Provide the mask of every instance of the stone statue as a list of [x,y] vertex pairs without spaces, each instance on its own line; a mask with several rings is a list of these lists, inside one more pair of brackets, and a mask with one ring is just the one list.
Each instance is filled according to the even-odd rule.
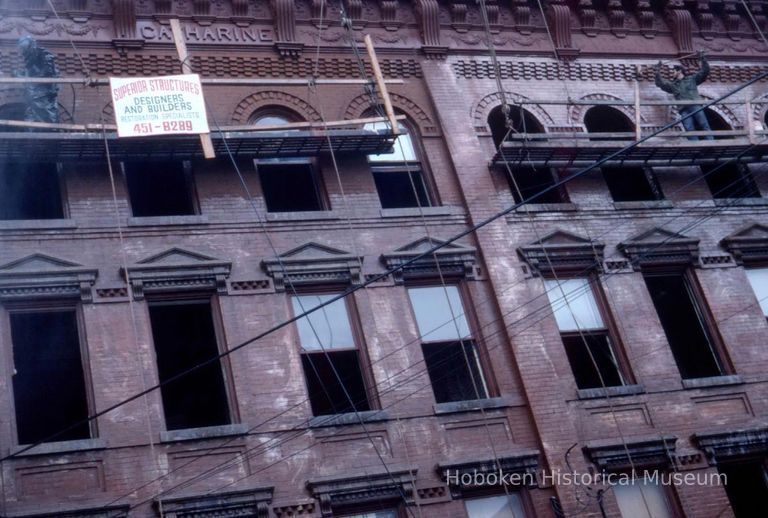
[[[55,123],[59,122],[59,117],[57,97],[59,90],[59,84],[48,84],[30,83],[25,86],[26,109],[25,116],[25,121]],[[48,51],[38,46],[36,40],[30,36],[24,36],[18,40],[18,46],[24,61],[25,69],[16,75],[20,77],[38,78],[45,77],[55,78],[60,76],[55,61],[55,56]]]

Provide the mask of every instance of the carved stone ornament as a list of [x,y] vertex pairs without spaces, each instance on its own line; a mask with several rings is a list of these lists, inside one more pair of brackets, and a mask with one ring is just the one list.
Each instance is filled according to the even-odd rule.
[[381,22],[385,29],[389,31],[396,31],[403,23],[397,20],[398,0],[379,0],[379,6],[380,10]]
[[357,285],[362,282],[361,262],[362,258],[341,250],[313,242],[310,242],[281,254],[278,258],[263,260],[262,266],[266,273],[273,278],[276,291],[285,291],[287,286],[301,286],[331,284],[348,284]]
[[629,438],[627,443],[597,441],[586,444],[583,449],[589,460],[601,470],[612,471],[628,469],[633,466],[648,467],[661,467],[668,466],[673,463],[673,457],[676,446],[677,436],[657,436],[651,438],[638,440]]
[[655,227],[624,242],[620,243],[618,247],[630,260],[634,269],[639,271],[643,266],[658,265],[693,265],[698,261],[699,253],[699,239],[692,238],[660,228]]
[[113,13],[114,35],[113,44],[120,54],[123,55],[130,50],[137,50],[142,48],[144,44],[144,40],[137,37],[137,23],[135,2],[132,0],[113,0]]
[[693,21],[691,13],[685,6],[682,0],[670,0],[667,6],[667,15],[672,31],[674,39],[680,53],[688,53],[693,52],[693,41],[692,37],[693,25]]
[[721,246],[732,254],[739,265],[752,262],[763,262],[768,260],[768,226],[755,223],[743,228],[721,240]]
[[441,35],[439,15],[439,5],[437,0],[416,0],[416,10],[420,21],[422,41],[423,42],[422,49],[427,59],[444,59],[447,54],[447,48],[441,44]]
[[756,456],[765,457],[768,453],[768,428],[758,428],[712,433],[694,434],[692,438],[697,447],[704,451],[711,465],[732,458],[750,456]]
[[597,36],[596,19],[596,12],[592,0],[579,0],[577,7],[578,14],[581,24],[582,32],[589,37],[593,37]]
[[[227,294],[226,280],[230,275],[231,263],[198,253],[175,247],[154,255],[140,261],[134,265],[128,267],[128,274],[135,300],[140,300],[144,298],[145,294],[154,293],[201,291],[214,291],[220,294]],[[125,276],[125,271],[121,267],[121,275]]]
[[320,503],[320,516],[324,518],[334,516],[334,508],[357,506],[373,503],[379,503],[386,500],[397,501],[404,501],[407,506],[415,504],[414,486],[413,482],[417,472],[416,467],[398,470],[390,470],[386,472],[363,473],[352,476],[316,479],[307,481],[307,488]]
[[463,461],[452,461],[439,463],[436,468],[441,479],[449,483],[452,494],[454,498],[461,498],[461,489],[472,489],[472,487],[461,484],[450,484],[451,481],[460,480],[463,474],[473,475],[477,473],[487,474],[500,472],[521,475],[528,474],[533,475],[530,479],[535,479],[535,475],[539,468],[540,451],[532,449],[506,453],[500,453],[496,458],[484,459],[470,459]]
[[98,270],[86,268],[79,264],[40,253],[36,253],[0,266],[0,301],[65,298],[78,298],[85,302],[93,301],[92,288],[98,275]]
[[641,32],[645,38],[653,38],[657,32],[654,28],[655,17],[649,0],[638,0],[636,7],[636,15]]
[[604,244],[561,230],[557,230],[528,245],[519,248],[519,253],[536,273],[572,270],[599,269],[604,255]]
[[572,44],[571,21],[571,10],[566,0],[549,0],[548,4],[547,15],[552,32],[552,36],[554,40],[557,53],[561,58],[570,59],[575,58],[579,52]]
[[274,14],[274,22],[277,39],[275,47],[281,56],[295,58],[299,56],[304,48],[303,44],[296,42],[295,29],[296,29],[295,10],[294,0],[272,0],[272,6]]
[[169,518],[216,518],[224,516],[236,517],[240,516],[244,517],[265,518],[269,517],[269,506],[272,500],[273,490],[272,486],[241,491],[211,494],[202,496],[171,498],[156,501],[155,505],[162,510],[162,516]]
[[445,241],[433,238],[425,237],[403,246],[390,253],[382,254],[381,259],[388,270],[407,264],[392,274],[396,284],[401,284],[407,280],[443,277],[475,279],[476,249],[455,243],[451,243],[430,254],[409,263],[410,261],[438,245],[445,243]]

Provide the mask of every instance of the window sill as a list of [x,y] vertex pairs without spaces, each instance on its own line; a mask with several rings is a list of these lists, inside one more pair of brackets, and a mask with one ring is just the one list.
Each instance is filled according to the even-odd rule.
[[738,375],[725,375],[721,376],[717,376],[700,378],[686,379],[682,379],[682,386],[686,389],[692,389],[721,386],[736,385],[744,383],[744,381],[742,377]]
[[434,413],[438,415],[454,413],[467,412],[479,410],[503,408],[510,406],[510,402],[505,397],[496,397],[492,398],[469,400],[434,404]]
[[714,205],[720,207],[737,206],[768,206],[768,198],[756,197],[750,198],[722,198],[714,199]]
[[175,442],[232,436],[247,434],[249,430],[248,425],[242,424],[235,424],[195,428],[167,431],[160,432],[160,442]]
[[422,208],[416,207],[381,209],[380,212],[382,218],[414,217],[427,216],[448,216],[452,215],[453,211],[451,206],[431,206]]
[[100,438],[86,439],[43,443],[21,453],[19,453],[30,445],[19,445],[11,448],[11,455],[26,456],[61,454],[84,451],[106,449],[106,442]]
[[529,203],[515,209],[515,212],[519,213],[532,212],[573,212],[578,211],[578,205],[571,203]]
[[389,419],[388,412],[381,410],[375,410],[371,411],[365,411],[356,413],[352,412],[332,415],[314,416],[309,421],[309,427],[312,428],[360,424],[360,422],[367,423],[385,421]]
[[71,219],[32,219],[30,220],[4,220],[0,221],[0,230],[26,230],[28,229],[41,230],[52,229],[50,230],[67,229],[77,229],[77,223]]
[[159,226],[182,225],[201,225],[210,223],[206,215],[180,215],[178,216],[166,216],[144,217],[129,217],[127,220],[127,226]]
[[274,212],[266,214],[266,220],[270,222],[289,221],[322,220],[336,220],[341,219],[337,212],[324,210],[318,211],[308,211],[286,212]]
[[668,200],[647,200],[645,201],[633,201],[613,202],[614,208],[617,210],[632,210],[655,209],[664,209],[673,208],[673,203]]
[[645,393],[645,389],[643,385],[636,384],[634,385],[627,385],[602,388],[584,389],[579,389],[577,392],[579,399],[593,399],[611,397],[618,397],[636,395]]

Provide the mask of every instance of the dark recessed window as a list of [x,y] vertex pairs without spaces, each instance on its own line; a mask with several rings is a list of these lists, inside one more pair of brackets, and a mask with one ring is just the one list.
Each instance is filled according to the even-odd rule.
[[[24,121],[26,114],[26,104],[22,103],[11,103],[0,106],[0,119],[5,120],[11,120]],[[27,130],[25,128],[14,126],[0,126],[0,132],[19,132]]]
[[[411,135],[405,126],[400,125],[399,129],[401,133],[396,139],[391,153],[372,155],[368,155],[368,161],[372,172],[382,208],[393,208],[424,207],[432,205],[425,180],[423,169],[412,140]],[[366,124],[365,129],[370,130],[381,130],[388,129],[389,125],[384,122]]]
[[[149,303],[149,310],[153,339],[156,353],[159,378],[161,383],[215,357],[219,354],[210,301],[166,301]],[[231,423],[225,384],[220,360],[216,360],[162,386],[161,393],[167,430],[173,430],[223,425]]]
[[619,386],[624,384],[618,359],[611,340],[611,334],[606,324],[599,304],[588,278],[572,278],[556,280],[545,280],[545,286],[552,310],[556,319],[569,362],[578,388],[585,389]]
[[188,215],[195,214],[192,190],[191,174],[187,172],[183,162],[128,162],[124,164],[133,217],[142,217]]
[[724,374],[712,334],[706,321],[702,308],[698,302],[694,288],[688,276],[684,272],[676,273],[645,274],[644,278],[679,370],[683,379],[717,376]]
[[422,343],[422,349],[436,402],[440,403],[488,398],[488,392],[480,364],[478,353],[465,313],[458,288],[454,286],[409,288],[408,291]]
[[[296,321],[301,349],[302,364],[307,384],[312,411],[315,416],[370,410],[370,405],[355,339],[344,299],[340,299]],[[294,314],[299,315],[334,297],[334,295],[300,295],[291,298]]]
[[760,197],[760,192],[748,167],[744,164],[726,163],[714,165],[704,165],[700,167],[713,198],[717,199],[732,198],[755,198]]
[[718,472],[725,476],[725,489],[735,518],[756,518],[764,516],[764,503],[768,501],[768,476],[763,460],[756,460],[733,463],[718,463]]
[[292,162],[281,160],[273,163],[259,162],[258,169],[262,188],[268,212],[324,211],[317,178],[311,163],[304,161]]
[[[641,201],[658,200],[663,198],[660,187],[651,169],[640,167],[610,167],[602,166],[601,170],[605,181],[614,201],[620,202],[627,201]],[[604,136],[594,137],[589,140],[630,140],[634,138],[634,125],[625,114],[614,108],[607,106],[595,106],[586,111],[584,118],[584,123],[588,133],[621,133],[629,135],[614,137]]]
[[61,188],[57,164],[50,163],[0,162],[0,220],[47,219],[64,218]]
[[74,309],[64,310],[10,313],[11,334],[13,347],[13,386],[18,440],[20,444],[31,444],[48,439],[52,435],[76,424],[72,429],[50,440],[57,441],[84,439],[91,437],[89,422],[83,422],[88,416],[88,404],[86,394],[84,370],[77,316]]

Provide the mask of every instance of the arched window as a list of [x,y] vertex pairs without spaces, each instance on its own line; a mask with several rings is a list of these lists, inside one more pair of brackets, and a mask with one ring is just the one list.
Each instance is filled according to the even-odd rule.
[[[707,165],[701,165],[701,171],[714,199],[750,198],[760,197],[760,192],[747,165],[733,162],[726,162],[721,164]],[[712,130],[717,131],[728,131],[732,129],[731,125],[720,115],[710,108],[705,108],[705,114]],[[727,136],[715,136],[715,139],[727,139],[733,137]]]
[[[261,159],[255,162],[268,212],[283,212],[320,211],[325,210],[325,198],[321,184],[316,161],[310,158],[301,157]],[[250,123],[256,126],[280,126],[300,121],[300,117],[296,114],[280,108],[265,108],[255,113],[250,119]],[[276,129],[270,131],[300,131],[294,128]]]
[[[488,121],[495,147],[498,149],[508,134],[537,134],[544,133],[544,127],[530,112],[518,106],[511,106],[509,113],[509,127],[501,105],[489,112]],[[510,164],[511,174],[507,173],[507,177],[513,197],[517,203],[530,198],[553,185],[555,181],[555,176],[550,168],[542,167],[535,167],[521,163]],[[566,191],[561,188],[557,188],[540,195],[533,199],[531,203],[560,203],[568,201]],[[515,140],[516,145],[526,145],[521,140]]]
[[[631,201],[649,201],[663,199],[663,194],[655,176],[650,168],[636,167],[601,167],[602,174],[614,201],[618,202]],[[587,110],[584,116],[584,125],[589,133],[630,133],[634,134],[635,128],[631,120],[621,111],[610,106],[593,106]],[[589,140],[628,140],[633,137],[596,137]]]
[[[415,131],[410,130],[408,126],[401,123],[399,127],[399,135],[395,140],[392,152],[367,156],[382,208],[386,209],[393,208],[426,207],[433,205],[424,170],[417,148],[412,139],[412,135],[417,135]],[[383,121],[365,124],[364,129],[372,131],[381,131],[390,129],[389,123]]]

